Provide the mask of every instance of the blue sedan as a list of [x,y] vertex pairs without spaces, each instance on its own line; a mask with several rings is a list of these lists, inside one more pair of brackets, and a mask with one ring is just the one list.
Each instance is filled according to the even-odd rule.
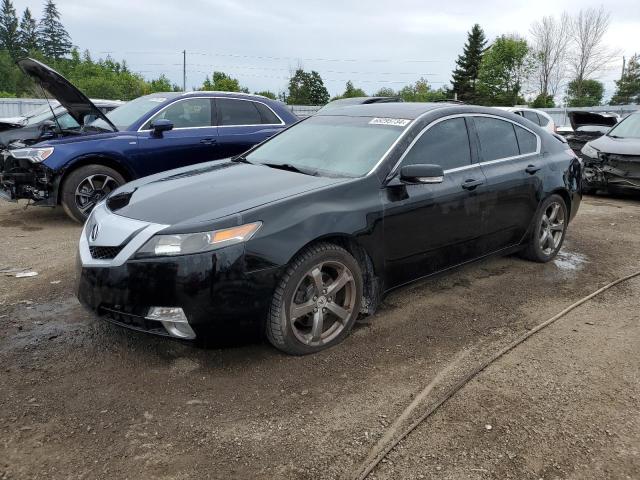
[[29,146],[17,146],[3,151],[0,160],[0,196],[8,200],[27,199],[38,205],[51,206],[62,205],[70,217],[83,223],[96,203],[112,190],[129,181],[162,171],[202,162],[236,156],[299,120],[281,103],[261,96],[227,92],[158,93],[141,97],[122,106],[105,115],[81,92],[57,72],[31,58],[18,62],[23,71],[36,80],[67,109],[82,128],[67,132],[60,126],[55,139]]

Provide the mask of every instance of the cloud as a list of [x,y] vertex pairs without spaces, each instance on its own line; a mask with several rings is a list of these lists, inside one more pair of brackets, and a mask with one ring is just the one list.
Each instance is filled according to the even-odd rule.
[[[498,0],[442,2],[412,0],[355,2],[323,0],[265,2],[261,0],[184,0],[180,2],[163,2],[146,0],[98,2],[94,0],[57,0],[63,21],[75,44],[97,56],[109,54],[116,59],[126,59],[132,69],[150,78],[165,73],[174,83],[182,84],[182,50],[187,49],[188,86],[200,85],[205,76],[215,69],[230,73],[253,91],[269,89],[277,92],[285,88],[289,72],[298,65],[319,71],[332,94],[341,93],[348,78],[370,93],[384,86],[396,88],[424,76],[437,87],[449,82],[454,63],[466,39],[466,33],[474,23],[480,23],[490,39],[503,33],[517,33],[526,37],[531,22],[543,15],[558,15],[564,10],[571,12],[584,7],[600,5],[601,0],[546,0],[530,1]],[[635,0],[611,0],[605,5],[612,13],[612,24],[607,39],[611,46],[629,55],[636,46],[628,43],[640,29],[640,11]],[[13,0],[19,12],[28,5],[38,17],[42,9],[42,1]],[[613,70],[602,76],[611,92],[615,75]]]

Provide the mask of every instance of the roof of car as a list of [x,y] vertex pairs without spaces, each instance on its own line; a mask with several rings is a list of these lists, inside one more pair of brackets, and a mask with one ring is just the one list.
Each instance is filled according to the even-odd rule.
[[377,103],[343,106],[345,107],[338,107],[325,111],[320,111],[315,115],[322,116],[360,116],[373,117],[400,118],[412,120],[429,111],[437,109],[448,108],[458,108],[463,109],[468,107],[466,106],[457,104],[437,103],[421,103],[399,102],[397,103]]

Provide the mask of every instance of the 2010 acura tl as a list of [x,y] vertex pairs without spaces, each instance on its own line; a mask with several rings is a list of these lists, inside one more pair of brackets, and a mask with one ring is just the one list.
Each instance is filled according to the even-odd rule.
[[489,108],[456,105],[391,103],[343,107],[302,121],[240,157],[166,172],[135,181],[118,189],[97,206],[86,223],[80,240],[78,297],[85,305],[114,322],[137,329],[190,340],[214,334],[219,327],[246,317],[262,323],[268,339],[276,347],[290,354],[308,354],[338,343],[348,334],[359,314],[373,313],[382,296],[395,287],[495,253],[521,251],[525,257],[542,263],[551,260],[561,247],[569,220],[575,216],[580,203],[581,164],[568,146],[541,128],[513,114]]

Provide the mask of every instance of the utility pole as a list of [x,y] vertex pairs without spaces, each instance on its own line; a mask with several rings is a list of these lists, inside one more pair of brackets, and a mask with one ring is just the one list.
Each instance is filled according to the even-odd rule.
[[626,60],[625,56],[623,56],[622,69],[621,78],[621,82],[624,78],[626,65]]
[[186,92],[186,50],[183,50],[183,92]]

